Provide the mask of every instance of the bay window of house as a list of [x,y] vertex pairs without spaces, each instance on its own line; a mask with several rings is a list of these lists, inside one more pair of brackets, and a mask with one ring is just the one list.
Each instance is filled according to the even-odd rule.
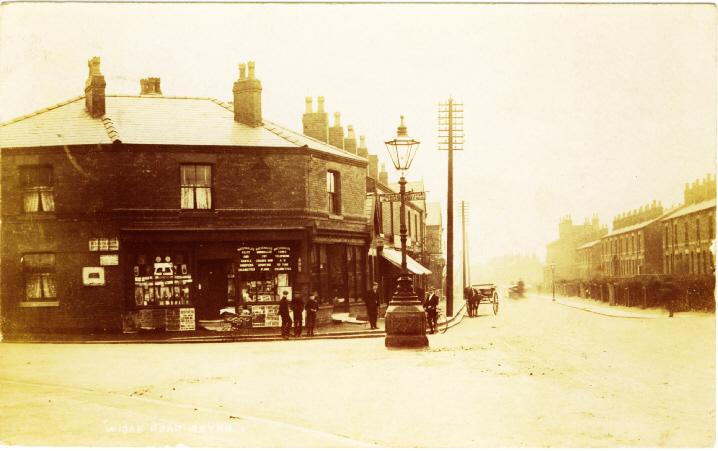
[[331,214],[337,215],[341,214],[340,193],[340,174],[335,171],[327,171],[326,178],[326,187],[328,198],[328,209]]
[[54,205],[54,199],[52,170],[52,166],[23,166],[19,168],[20,170],[20,179],[23,196],[23,211],[28,213],[37,212],[53,212],[55,208]]
[[34,254],[25,254],[22,259],[25,296],[21,306],[57,306],[56,274],[55,265],[55,255],[50,253],[36,253]]
[[689,242],[689,232],[688,234],[689,224],[687,219],[686,219],[683,224],[684,228],[684,243],[686,246]]
[[184,164],[180,166],[181,178],[181,208],[192,210],[206,210],[212,208],[212,166],[205,164]]

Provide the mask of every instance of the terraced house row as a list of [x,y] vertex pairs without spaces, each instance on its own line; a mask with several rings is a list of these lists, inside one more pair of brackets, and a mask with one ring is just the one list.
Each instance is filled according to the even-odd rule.
[[[139,95],[108,94],[98,58],[91,58],[83,95],[0,125],[0,145],[2,152],[2,305],[2,333],[83,331],[192,330],[218,318],[221,308],[241,304],[252,310],[253,327],[278,327],[278,300],[283,291],[306,297],[315,290],[324,302],[323,311],[357,308],[372,280],[393,284],[383,266],[396,267],[391,241],[377,246],[372,226],[380,220],[380,205],[369,201],[376,197],[376,185],[390,191],[388,180],[379,180],[378,157],[368,153],[363,138],[358,146],[351,126],[347,137],[338,122],[326,133],[308,101],[302,134],[267,120],[262,114],[262,87],[253,62],[239,65],[238,79],[227,90],[230,103],[211,98],[163,96],[159,77],[141,79]],[[425,209],[413,204],[412,237],[422,250],[425,227]],[[418,284],[430,271],[414,260]],[[375,233],[392,241],[393,230]]]
[[704,178],[685,185],[683,203],[666,209],[660,202],[654,201],[637,209],[620,214],[614,218],[611,233],[604,227],[598,227],[594,217],[594,236],[579,235],[562,220],[560,239],[548,246],[547,263],[556,262],[552,279],[550,266],[545,269],[545,286],[557,284],[559,292],[619,302],[633,302],[656,303],[667,302],[669,297],[678,298],[678,303],[714,308],[713,292],[715,268],[716,181],[714,175],[708,174]]

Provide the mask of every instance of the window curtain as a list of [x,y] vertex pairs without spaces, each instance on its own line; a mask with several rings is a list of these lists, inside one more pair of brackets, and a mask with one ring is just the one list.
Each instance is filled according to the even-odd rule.
[[184,187],[184,185],[181,189],[181,208],[186,209],[194,209],[194,188],[190,187]]
[[40,274],[34,274],[26,276],[26,299],[31,300],[36,300],[42,298],[42,280]]
[[26,191],[23,196],[24,204],[24,212],[39,212],[39,203],[40,197],[37,191]]
[[55,274],[42,274],[43,286],[43,297],[52,299],[56,298],[56,287]]
[[46,212],[50,212],[54,211],[54,195],[51,189],[40,190],[40,196],[42,203],[42,210]]
[[197,187],[199,188],[195,188],[196,196],[196,209],[211,209],[211,188]]

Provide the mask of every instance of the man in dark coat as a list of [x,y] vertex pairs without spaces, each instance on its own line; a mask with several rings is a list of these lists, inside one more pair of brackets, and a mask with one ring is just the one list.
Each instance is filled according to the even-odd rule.
[[307,313],[306,314],[306,320],[307,336],[314,336],[314,330],[316,322],[316,317],[318,309],[317,293],[315,290],[309,298],[305,308]]
[[282,337],[286,339],[289,338],[289,334],[292,323],[289,311],[289,302],[287,298],[288,291],[283,291],[283,295],[280,300],[279,307],[279,315],[282,320]]
[[377,320],[379,304],[380,301],[378,291],[378,283],[372,283],[372,289],[366,293],[365,298],[365,302],[367,314],[371,328],[372,329],[378,329],[377,324]]
[[429,323],[430,333],[436,333],[437,329],[438,308],[439,298],[433,289],[432,289],[428,298],[425,304],[425,309],[427,317]]
[[299,294],[295,294],[290,304],[290,307],[292,311],[293,315],[294,327],[294,336],[297,337],[301,336],[302,329],[303,325],[303,319],[302,317],[304,309],[304,303]]

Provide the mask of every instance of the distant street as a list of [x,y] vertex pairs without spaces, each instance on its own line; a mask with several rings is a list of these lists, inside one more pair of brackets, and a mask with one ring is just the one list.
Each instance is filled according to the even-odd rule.
[[615,318],[587,312],[537,298],[503,301],[497,317],[483,304],[478,318],[468,318],[444,335],[431,336],[429,351],[386,351],[382,338],[249,343],[82,345],[0,344],[0,440],[6,445],[205,446],[245,447],[270,446],[597,447],[711,447],[715,438],[715,316],[702,314],[671,318]]

